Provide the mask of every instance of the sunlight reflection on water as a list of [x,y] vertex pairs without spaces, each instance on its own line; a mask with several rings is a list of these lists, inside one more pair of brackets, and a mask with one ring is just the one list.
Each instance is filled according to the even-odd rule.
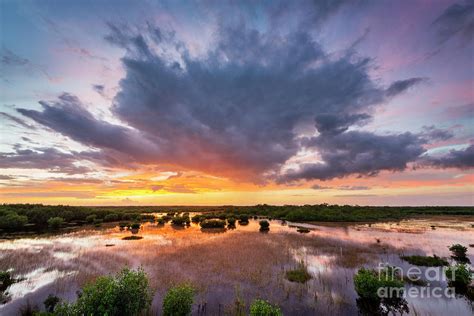
[[[144,239],[131,241],[121,239],[133,233],[114,227],[97,229],[91,228],[58,235],[0,241],[0,269],[13,269],[14,275],[25,279],[7,289],[11,296],[10,302],[0,307],[0,314],[16,313],[18,309],[27,299],[40,306],[49,292],[61,296],[64,292],[73,293],[82,285],[100,275],[116,272],[125,265],[132,267],[142,266],[150,274],[152,284],[159,288],[185,278],[191,279],[207,289],[199,299],[209,301],[212,310],[212,303],[230,302],[234,300],[234,286],[245,288],[249,299],[252,295],[257,297],[264,287],[266,295],[277,301],[284,301],[286,307],[298,308],[302,315],[309,315],[336,310],[341,314],[355,314],[357,310],[352,280],[353,275],[359,266],[374,266],[381,261],[407,266],[398,256],[404,254],[419,254],[449,256],[448,246],[454,243],[468,245],[474,242],[473,218],[461,219],[420,219],[395,222],[367,224],[321,223],[306,224],[288,223],[283,225],[277,220],[271,221],[270,232],[266,234],[258,233],[258,221],[252,220],[245,226],[237,225],[237,229],[218,233],[203,232],[196,223],[187,228],[175,228],[170,225],[144,224],[137,234]],[[468,303],[460,299],[448,301],[427,299],[425,306],[422,300],[410,299],[411,313],[418,311],[435,314],[454,313],[458,315],[470,315],[471,311]],[[291,284],[281,276],[285,268],[295,266],[300,262],[304,262],[313,278],[305,285]],[[258,270],[264,265],[274,277],[271,281],[262,277],[265,271]],[[295,226],[310,228],[310,232],[306,234],[297,233]],[[220,277],[210,282],[213,275]],[[470,258],[474,261],[471,249]]]

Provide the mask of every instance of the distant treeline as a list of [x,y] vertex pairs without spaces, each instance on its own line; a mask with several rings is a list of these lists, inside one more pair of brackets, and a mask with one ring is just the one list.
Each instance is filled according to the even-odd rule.
[[233,215],[237,218],[242,215],[253,216],[260,216],[291,221],[345,221],[350,222],[396,220],[410,217],[428,215],[474,215],[474,207],[391,207],[369,206],[332,205],[326,204],[296,206],[292,205],[276,206],[269,205],[243,206],[137,206],[111,207],[89,207],[58,205],[54,206],[38,204],[2,204],[0,208],[0,229],[4,231],[19,231],[34,230],[38,231],[65,226],[75,226],[89,223],[98,225],[103,222],[150,220],[150,216],[144,213],[161,212],[212,212],[218,215],[223,213],[227,216]]

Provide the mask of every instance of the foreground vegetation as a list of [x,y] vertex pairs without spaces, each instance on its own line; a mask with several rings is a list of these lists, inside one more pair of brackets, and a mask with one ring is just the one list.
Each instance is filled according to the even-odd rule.
[[[409,312],[407,301],[403,298],[404,282],[395,272],[392,267],[387,267],[379,271],[369,269],[361,268],[354,277],[354,286],[359,298],[357,299],[357,303],[360,313],[364,315],[379,315],[398,314],[403,314]],[[381,291],[382,291],[389,295],[381,297],[380,295]]]
[[[147,274],[142,269],[134,270],[125,268],[114,276],[102,276],[87,285],[78,293],[78,299],[74,302],[64,302],[56,296],[50,294],[44,302],[45,312],[41,312],[36,308],[29,306],[23,310],[22,314],[41,316],[77,316],[86,315],[131,316],[147,314],[150,310],[152,299],[152,295]],[[191,284],[184,283],[171,287],[164,296],[162,306],[162,315],[167,316],[191,316],[196,290]],[[254,316],[283,316],[280,308],[264,300],[255,299],[250,306],[249,315]]]
[[[474,207],[390,207],[335,205],[324,204],[297,206],[288,205],[282,206],[261,205],[251,206],[188,207],[180,206],[140,206],[118,207],[79,207],[59,205],[55,206],[36,204],[2,204],[0,208],[0,230],[7,232],[39,231],[56,230],[67,227],[73,227],[88,224],[99,226],[103,223],[120,221],[124,222],[155,221],[154,216],[145,213],[162,212],[168,212],[168,217],[158,219],[159,225],[170,220],[176,226],[187,225],[192,221],[197,222],[207,219],[217,218],[221,220],[228,220],[229,225],[233,226],[237,220],[242,226],[248,223],[249,218],[258,216],[270,219],[278,219],[290,221],[340,221],[352,222],[396,220],[418,216],[445,215],[453,216],[460,215],[469,215],[474,216]],[[190,217],[188,212],[202,212],[205,214]]]

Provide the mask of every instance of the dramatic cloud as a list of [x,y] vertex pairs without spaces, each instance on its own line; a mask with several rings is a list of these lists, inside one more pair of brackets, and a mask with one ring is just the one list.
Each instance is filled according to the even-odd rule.
[[[381,135],[353,130],[365,125],[370,121],[376,107],[428,79],[419,77],[400,80],[384,86],[370,76],[373,60],[356,55],[353,47],[338,54],[329,54],[305,26],[312,19],[306,18],[293,26],[281,30],[275,23],[275,28],[267,31],[252,27],[245,21],[220,23],[207,51],[201,54],[195,54],[188,43],[180,40],[175,32],[147,24],[143,29],[111,24],[107,41],[126,50],[122,60],[126,75],[120,82],[120,90],[113,100],[112,112],[124,125],[114,124],[95,118],[75,96],[65,93],[53,102],[41,101],[42,111],[19,109],[20,113],[53,130],[98,150],[117,164],[166,164],[213,174],[256,181],[276,176],[280,182],[316,179],[325,180],[354,174],[371,176],[383,170],[402,170],[425,152],[423,145],[435,138],[442,139],[450,136],[430,127],[424,135],[408,133]],[[313,161],[282,173],[282,169],[287,161],[305,147],[318,152]],[[339,8],[343,1],[337,1],[330,4],[318,3],[314,19],[319,21]],[[286,14],[284,9],[272,11],[271,18],[273,22]],[[311,136],[298,134],[297,129],[303,125]],[[99,94],[105,88],[97,84],[94,88]],[[188,188],[171,188],[178,192]]]
[[443,43],[455,36],[459,36],[466,41],[471,42],[474,36],[474,1],[467,0],[450,6],[432,23],[437,28],[437,32],[440,43]]
[[303,164],[296,170],[292,169],[280,177],[279,182],[285,182],[303,179],[309,180],[313,179],[328,180],[334,178],[340,178],[351,174],[355,174],[365,176],[372,176],[383,170],[399,171],[404,170],[409,162],[414,161],[425,151],[423,147],[423,140],[416,135],[409,133],[394,135],[385,135],[381,136],[366,132],[351,131],[335,135],[323,135],[307,140],[305,145],[309,147],[316,147],[321,156],[322,162],[314,163],[307,163]]
[[[98,148],[110,154],[107,160],[108,164],[119,164],[119,159],[124,163],[134,159],[128,157],[128,154],[141,156],[146,162],[147,158],[156,156],[155,150],[157,151],[155,144],[140,135],[140,133],[131,129],[96,119],[91,113],[87,111],[77,97],[64,93],[54,102],[39,101],[43,107],[43,111],[39,111],[23,109],[17,109],[20,113],[51,129],[86,145]],[[117,156],[115,160],[112,156]],[[121,153],[126,155],[120,156]]]
[[15,152],[9,153],[0,153],[0,168],[4,168],[41,169],[48,170],[52,172],[58,172],[70,174],[81,174],[90,171],[88,168],[76,165],[77,160],[81,160],[81,158],[86,158],[87,154],[76,153],[76,154],[63,153],[53,148],[43,148],[36,150],[17,148]]
[[427,157],[422,161],[426,164],[436,167],[445,168],[456,168],[465,169],[474,168],[474,145],[470,145],[470,146],[463,150],[452,150],[447,154],[443,156],[439,157]]

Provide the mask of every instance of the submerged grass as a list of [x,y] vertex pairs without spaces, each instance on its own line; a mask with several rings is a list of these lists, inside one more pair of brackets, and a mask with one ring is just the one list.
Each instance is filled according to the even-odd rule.
[[405,261],[413,265],[422,266],[432,267],[441,266],[447,266],[450,264],[443,258],[441,258],[435,255],[433,256],[427,256],[413,255],[411,256],[401,256],[400,258]]
[[312,277],[310,273],[308,272],[306,267],[302,263],[297,269],[291,270],[287,270],[285,273],[286,278],[290,281],[293,282],[301,283],[305,283],[311,279]]

